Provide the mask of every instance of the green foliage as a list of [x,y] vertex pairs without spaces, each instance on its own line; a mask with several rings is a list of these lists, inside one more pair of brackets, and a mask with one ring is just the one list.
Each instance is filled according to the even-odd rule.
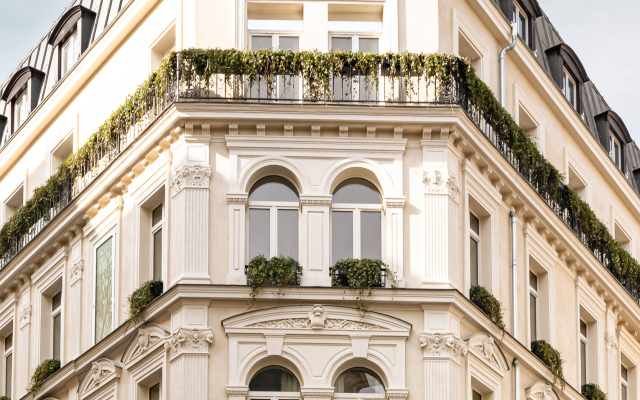
[[148,281],[143,283],[140,287],[132,292],[127,298],[129,305],[129,317],[127,321],[128,325],[133,325],[144,322],[144,311],[150,303],[162,293],[162,281]]
[[607,400],[607,396],[601,389],[597,384],[589,383],[591,384],[586,384],[582,385],[581,390],[581,394],[588,400]]
[[340,259],[330,270],[332,278],[332,286],[347,286],[356,290],[356,304],[359,311],[364,314],[368,309],[368,301],[371,296],[374,287],[380,287],[382,284],[382,275],[383,271],[394,280],[391,287],[395,287],[395,280],[392,271],[388,270],[387,265],[379,259],[349,259]]
[[549,367],[554,377],[553,383],[560,381],[561,386],[564,390],[565,383],[565,379],[563,375],[563,367],[564,361],[561,357],[560,353],[544,340],[532,341],[532,353],[535,355]]
[[39,392],[44,382],[48,378],[60,369],[61,365],[59,360],[49,359],[42,362],[35,370],[31,378],[30,384],[27,390],[30,393],[34,395]]
[[278,295],[280,296],[286,287],[295,286],[299,285],[298,276],[302,274],[302,268],[296,260],[291,257],[272,257],[269,261],[262,255],[258,255],[251,260],[247,267],[247,277],[248,283],[252,288],[251,303],[254,302],[261,289],[265,286],[274,286],[279,287]]
[[483,286],[472,286],[470,290],[470,300],[477,306],[500,328],[504,331],[505,327],[503,320],[503,311],[501,303]]
[[6,396],[0,396],[0,400],[11,400],[10,397]]

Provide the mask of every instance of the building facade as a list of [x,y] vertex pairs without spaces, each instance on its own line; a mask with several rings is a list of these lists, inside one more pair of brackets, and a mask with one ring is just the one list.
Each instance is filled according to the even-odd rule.
[[[633,271],[611,267],[638,255],[640,227],[639,151],[619,117],[606,103],[588,77],[577,55],[564,43],[535,0],[277,0],[75,0],[0,89],[0,217],[5,224],[0,265],[0,393],[14,399],[282,399],[581,399],[584,384],[596,384],[612,399],[637,399],[640,374],[640,309]],[[393,71],[392,58],[378,58],[375,76],[347,62],[326,79],[331,88],[311,85],[308,74],[247,77],[237,65],[211,71],[211,62],[196,69],[196,48],[252,50],[276,48],[293,51],[449,54],[465,58],[544,157],[561,173],[562,193],[575,193],[588,204],[624,253],[596,246],[562,199],[545,195],[544,183],[533,179],[540,166],[518,158],[503,128],[476,99],[454,63],[427,78]],[[253,288],[244,267],[258,257],[292,256],[303,269],[293,285]],[[387,265],[386,280],[376,277],[371,293],[337,285],[332,265],[349,258],[381,260]],[[145,308],[143,322],[129,323],[128,295],[149,280],[162,280],[165,291]],[[565,383],[532,350],[541,340],[559,351]],[[501,303],[503,326],[470,297],[479,286]],[[47,359],[59,359],[61,367],[36,390],[28,391],[34,370]],[[143,84],[152,72],[172,64],[174,73]],[[504,81],[501,85],[500,53],[515,41],[505,56]],[[135,113],[118,107],[135,104]]]

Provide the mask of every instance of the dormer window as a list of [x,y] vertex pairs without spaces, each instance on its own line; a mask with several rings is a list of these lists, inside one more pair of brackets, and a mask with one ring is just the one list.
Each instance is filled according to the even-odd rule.
[[518,35],[527,46],[533,51],[535,51],[535,19],[541,16],[542,12],[536,0],[516,0],[513,4],[513,14],[512,19],[517,25]]
[[618,169],[626,176],[625,154],[624,150],[626,145],[633,142],[625,125],[618,115],[613,110],[609,110],[601,114],[595,116],[596,125],[600,142],[604,149],[609,155],[611,159]]
[[14,110],[15,114],[15,123],[14,125],[16,129],[22,125],[26,119],[27,115],[27,104],[26,93],[23,93],[15,102]]
[[517,21],[518,27],[518,34],[523,41],[528,44],[529,42],[529,36],[528,32],[529,28],[529,18],[516,3],[514,12],[515,16],[515,21]]
[[567,70],[566,67],[563,71],[563,92],[566,98],[573,107],[577,110],[577,104],[576,85],[575,80]]
[[79,5],[69,9],[58,21],[48,38],[48,43],[57,49],[58,59],[58,67],[57,80],[62,79],[71,69],[80,56],[89,46],[93,25],[97,15],[89,9]]
[[579,114],[583,114],[583,107],[582,96],[583,86],[589,79],[581,62],[573,50],[567,44],[562,43],[546,50],[549,66],[549,71],[553,79],[566,99],[571,105],[574,110]]
[[9,134],[11,135],[17,131],[25,122],[32,111],[36,109],[40,96],[45,74],[31,67],[24,67],[16,72],[9,80],[4,90],[0,99],[6,102],[11,112],[6,115],[11,119],[9,127]]
[[73,66],[79,55],[78,36],[77,32],[68,39],[62,47],[61,54],[61,76],[64,76],[71,68]]

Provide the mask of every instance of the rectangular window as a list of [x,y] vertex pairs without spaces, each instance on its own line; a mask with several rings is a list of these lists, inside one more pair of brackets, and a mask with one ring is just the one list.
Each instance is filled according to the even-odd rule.
[[354,227],[353,216],[354,213],[350,211],[334,211],[332,213],[332,265],[333,265],[340,260],[354,257],[354,245],[353,241],[354,235],[353,231]]
[[299,237],[298,232],[298,210],[294,209],[277,209],[277,256],[293,257],[293,258],[297,259],[299,254],[298,249],[299,245],[298,240]]
[[470,250],[470,281],[472,286],[476,286],[479,285],[479,262],[480,228],[480,223],[478,218],[474,214],[470,213],[470,238],[469,242]]
[[16,130],[23,124],[26,119],[27,115],[27,108],[26,93],[18,98],[15,102],[15,120],[14,129]]
[[95,307],[95,343],[99,342],[111,332],[113,327],[113,272],[114,240],[113,236],[102,243],[96,250]]
[[530,340],[534,341],[538,340],[537,334],[538,332],[538,277],[534,273],[530,271],[529,275],[530,287],[530,311],[530,333],[531,337]]
[[580,320],[580,366],[581,386],[587,383],[587,371],[588,359],[587,361],[588,353],[587,349],[588,344],[587,337],[587,324],[582,320]]
[[514,21],[517,21],[518,34],[523,40],[529,46],[528,30],[529,32],[529,19],[526,13],[516,4],[514,6]]
[[62,47],[61,52],[61,78],[71,69],[75,62],[76,58],[78,42],[77,35],[77,31],[73,36],[66,41]]
[[629,385],[628,382],[628,371],[626,367],[625,366],[621,364],[621,394],[620,399],[623,400],[627,400],[628,398]]
[[152,249],[153,266],[153,272],[152,276],[153,280],[162,280],[163,250],[163,204],[161,204],[153,210],[152,215],[151,229],[152,241],[151,239],[153,250]]
[[12,384],[13,356],[13,340],[12,333],[9,333],[4,340],[4,361],[5,373],[4,380],[5,396],[11,397],[12,388]]
[[[357,76],[361,73],[346,67],[343,70],[343,76],[334,78],[332,92],[336,100],[371,101],[377,99],[377,89],[367,77],[363,75]],[[357,35],[350,35],[348,36],[337,36],[331,37],[331,49],[334,51],[353,51],[368,52],[374,54],[379,54],[379,38],[375,37],[361,37]]]
[[149,388],[149,392],[148,397],[149,400],[160,400],[160,383],[157,383]]
[[[269,85],[263,76],[257,75],[257,81],[251,87],[250,92],[251,98],[271,98],[276,97],[280,99],[298,99],[300,94],[299,92],[300,88],[299,79],[297,76],[278,76],[273,84]],[[299,51],[299,37],[291,35],[267,34],[257,34],[251,36],[251,49],[254,51],[262,49],[267,49],[278,48],[282,50],[295,52]]]
[[62,312],[62,292],[60,291],[52,297],[52,308],[51,314],[52,328],[52,358],[57,360],[61,360],[61,344]]
[[571,104],[575,108],[573,109],[577,109],[577,101],[576,84],[573,78],[565,68],[563,71],[563,90],[566,98]]
[[382,213],[378,211],[363,211],[360,213],[361,227],[361,258],[377,259],[381,259],[382,237],[381,238],[382,222],[381,223]]
[[620,168],[621,168],[621,147],[619,142],[612,133],[611,135],[610,133],[610,156],[615,164]]

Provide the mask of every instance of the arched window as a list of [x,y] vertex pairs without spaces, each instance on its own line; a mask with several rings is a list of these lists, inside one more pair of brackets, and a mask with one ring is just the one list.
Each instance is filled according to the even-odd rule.
[[298,239],[299,199],[296,188],[286,179],[276,176],[269,176],[259,180],[252,188],[249,194],[249,204],[248,227],[249,236],[248,251],[249,260],[258,255],[264,255],[267,259],[277,256],[290,256],[298,260]]
[[365,368],[357,367],[346,370],[338,377],[334,384],[336,394],[342,393],[349,394],[385,394],[385,387],[378,375],[372,371]]
[[249,399],[271,400],[286,399],[300,399],[300,383],[293,373],[283,367],[275,366],[270,366],[262,369],[256,373],[249,383]]
[[381,197],[376,187],[368,181],[360,178],[352,178],[344,181],[334,190],[332,205],[332,263],[335,264],[339,259],[354,258],[364,258],[377,259],[381,258],[382,238],[382,204]]

